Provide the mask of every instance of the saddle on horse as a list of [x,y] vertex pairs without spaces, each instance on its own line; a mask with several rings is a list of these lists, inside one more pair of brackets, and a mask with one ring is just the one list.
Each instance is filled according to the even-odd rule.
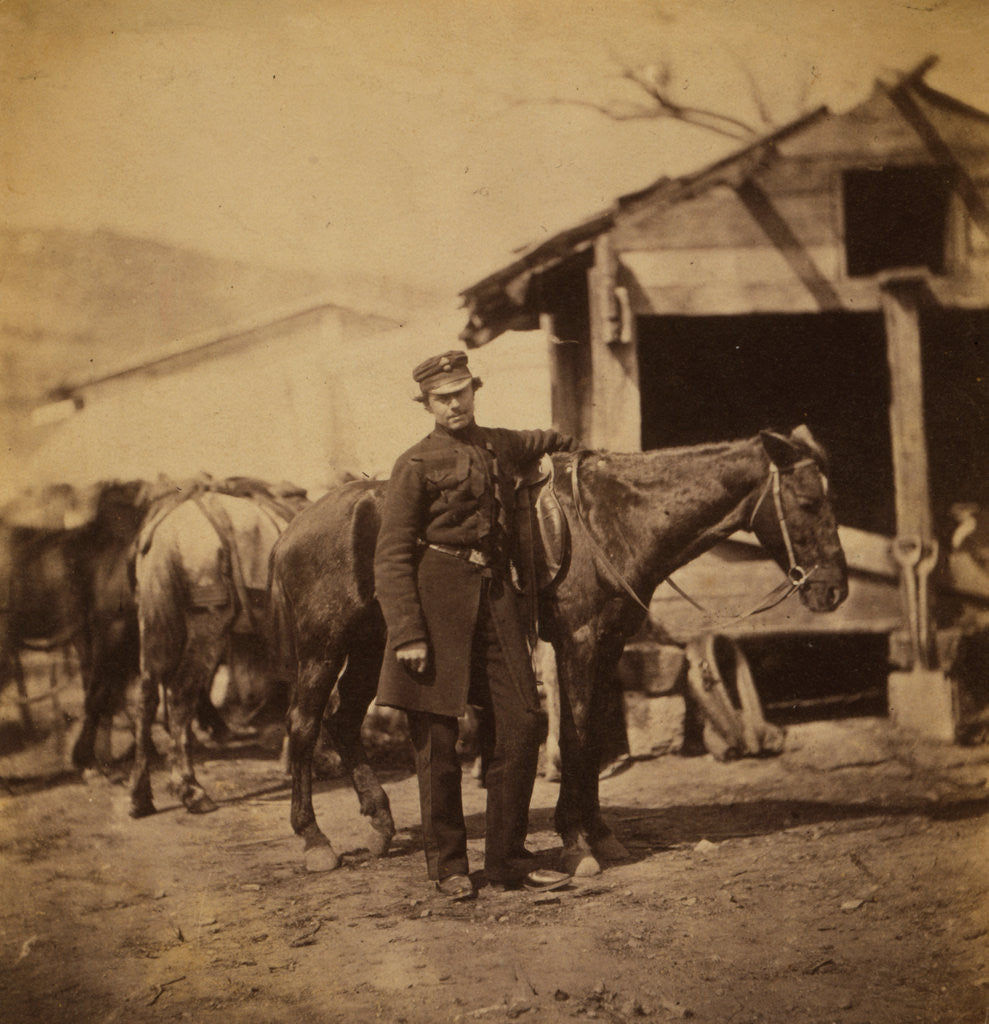
[[201,581],[191,589],[189,596],[191,606],[203,608],[223,607],[233,600],[237,611],[232,627],[232,632],[251,634],[258,633],[258,617],[265,604],[267,589],[267,551],[254,522],[248,528],[234,523],[219,496],[244,499],[253,502],[280,535],[297,510],[290,504],[292,499],[304,498],[305,490],[286,483],[273,487],[253,478],[237,477],[215,480],[208,474],[203,473],[180,483],[160,477],[154,504],[136,542],[135,553],[146,555],[159,524],[180,505],[191,501],[210,525],[221,543],[219,556],[221,580]]
[[518,534],[518,567],[530,641],[534,642],[539,632],[538,602],[540,593],[553,585],[562,574],[569,552],[569,530],[565,516],[554,487],[554,466],[551,456],[545,455],[516,480],[516,519]]

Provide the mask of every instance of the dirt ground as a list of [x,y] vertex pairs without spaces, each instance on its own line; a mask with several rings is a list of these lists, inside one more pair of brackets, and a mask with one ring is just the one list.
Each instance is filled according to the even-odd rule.
[[[475,902],[448,905],[425,884],[414,776],[395,759],[381,768],[399,829],[393,849],[380,861],[368,857],[366,825],[347,782],[333,778],[317,784],[316,813],[345,861],[335,873],[307,875],[288,822],[289,792],[277,762],[277,741],[202,749],[200,778],[221,805],[217,813],[192,817],[167,793],[163,768],[153,774],[159,814],[134,822],[123,785],[63,770],[73,729],[0,757],[0,849],[3,863],[0,914],[0,1018],[7,1024],[142,1024],[179,1021],[236,1024],[590,1020],[876,1024],[989,1022],[989,748],[910,743],[895,735],[883,717],[808,722],[790,727],[781,757],[722,764],[705,755],[636,761],[601,782],[603,805],[630,852],[628,860],[552,895],[480,892]],[[532,807],[530,844],[551,867],[560,848],[551,820],[558,787],[540,777]],[[481,869],[484,790],[465,777],[472,868]]]

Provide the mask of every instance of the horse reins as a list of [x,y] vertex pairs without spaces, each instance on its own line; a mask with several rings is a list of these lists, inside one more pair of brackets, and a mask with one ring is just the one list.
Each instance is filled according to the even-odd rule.
[[[772,491],[777,518],[789,563],[786,578],[769,592],[756,606],[745,612],[730,616],[718,615],[705,608],[688,594],[669,575],[659,582],[665,582],[680,596],[698,610],[709,617],[727,620],[741,619],[772,609],[803,586],[817,569],[816,565],[805,571],[797,562],[793,545],[783,510],[779,467],[771,462],[769,475],[749,516],[747,529],[751,530],[756,514],[767,494]],[[650,610],[610,559],[591,531],[584,515],[578,481],[578,468],[582,452],[575,452],[567,466],[571,476],[571,486],[576,518],[583,528],[593,551],[615,580],[640,608],[649,614]],[[790,472],[806,464],[814,464],[814,459],[806,458],[795,463],[785,471]]]
[[591,532],[584,516],[578,483],[578,466],[582,452],[574,452],[567,467],[571,477],[571,487],[575,510],[575,514],[583,529],[593,550],[613,576],[616,582],[628,593],[638,606],[648,614],[649,609],[622,574],[613,564],[599,543]]

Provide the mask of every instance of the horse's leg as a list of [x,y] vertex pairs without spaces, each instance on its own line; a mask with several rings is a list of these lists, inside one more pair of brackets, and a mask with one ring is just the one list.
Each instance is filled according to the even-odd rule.
[[335,870],[340,861],[329,840],[317,824],[312,801],[312,781],[313,755],[324,711],[345,656],[344,651],[337,649],[325,662],[309,658],[302,659],[288,714],[288,755],[292,776],[291,825],[296,834],[303,839],[304,863],[307,871],[314,872]]
[[150,762],[153,752],[151,732],[159,701],[159,683],[156,675],[142,669],[138,685],[135,719],[135,749],[130,784],[130,815],[136,819],[155,813],[150,780]]
[[229,728],[219,709],[212,702],[209,690],[209,683],[206,688],[200,690],[197,696],[194,718],[199,727],[207,734],[210,740],[222,744],[229,737]]
[[601,630],[589,625],[580,631],[589,639],[560,644],[557,655],[561,710],[560,742],[561,752],[561,785],[555,818],[556,828],[563,841],[563,868],[576,876],[591,876],[601,871],[598,858],[619,859],[627,854],[601,816],[599,801],[599,774],[602,744],[600,716],[605,686],[612,685],[613,667],[618,658],[610,648],[617,646],[620,655],[621,643],[603,644],[597,650],[590,637],[601,635]]
[[383,655],[384,635],[380,630],[370,627],[359,632],[351,644],[347,665],[337,684],[339,699],[331,713],[324,718],[323,725],[345,768],[349,771],[354,789],[359,799],[361,814],[370,818],[373,831],[369,840],[369,849],[373,856],[380,857],[385,854],[396,831],[388,797],[369,763],[361,736],[362,723],[375,693]]
[[97,767],[106,774],[114,774],[120,769],[115,767],[132,756],[133,743],[116,759],[113,754],[112,737],[116,717],[119,712],[126,712],[128,690],[139,673],[139,658],[140,644],[137,617],[129,615],[122,619],[115,619],[105,632],[102,668],[99,659],[94,662],[98,692],[103,693],[97,710],[98,718],[94,743],[94,756]]
[[560,730],[561,725],[559,681],[553,647],[544,641],[538,641],[535,653],[537,679],[542,683],[545,698],[547,715],[547,736],[545,744],[545,761],[544,776],[547,781],[560,782],[561,776]]
[[22,729],[26,738],[33,738],[36,733],[34,722],[30,712],[30,700],[22,661],[18,651],[12,650],[9,656],[9,675],[14,678],[17,697],[19,715]]
[[189,812],[200,814],[215,811],[217,806],[196,778],[192,757],[192,724],[203,693],[207,692],[224,650],[226,630],[232,618],[230,609],[194,610],[186,615],[186,641],[170,686],[166,687],[169,705],[169,730],[173,747],[171,754],[171,786]]
[[[88,710],[91,706],[98,686],[103,682],[97,677],[96,668],[100,664],[97,656],[99,646],[96,629],[91,617],[86,615],[78,632],[61,651],[64,662],[68,662],[68,654],[70,646],[75,653],[78,664],[78,670],[84,697],[84,714],[88,718]],[[94,728],[97,721],[94,717],[93,722]],[[98,694],[95,699],[99,699]]]
[[96,759],[95,748],[98,723],[88,712],[84,711],[81,730],[72,747],[71,758],[73,765],[80,770],[92,767]]
[[118,697],[111,682],[109,648],[112,642],[110,631],[117,628],[115,624],[97,622],[92,631],[91,647],[88,655],[89,664],[85,671],[83,667],[87,657],[82,645],[77,642],[75,648],[83,684],[84,699],[82,728],[73,746],[71,757],[74,765],[81,769],[95,767],[105,774],[109,773],[111,760],[110,741],[110,731],[112,724],[113,706]]
[[597,685],[592,695],[589,727],[595,734],[595,745],[598,768],[593,785],[584,791],[583,818],[592,852],[599,861],[623,860],[629,856],[628,850],[615,835],[602,816],[599,799],[599,781],[601,777],[601,761],[603,752],[612,762],[617,755],[616,746],[622,746],[627,754],[627,746],[624,742],[625,714],[623,694],[616,676],[617,657],[606,657],[605,664],[599,666],[596,675]]
[[112,736],[113,724],[113,714],[101,715],[95,725],[92,749],[92,761],[101,773],[109,775],[113,770]]
[[590,757],[581,733],[586,727],[586,715],[579,707],[573,708],[570,694],[561,680],[561,713],[560,732],[561,766],[560,790],[555,813],[555,827],[563,842],[561,865],[565,871],[576,876],[590,876],[600,873],[600,865],[595,858],[584,828],[582,790],[597,781],[596,758]]
[[[65,752],[66,722],[58,695],[60,674],[59,669],[59,659],[55,657],[54,652],[49,668],[49,696],[51,707],[56,749],[60,765],[63,761]],[[62,674],[67,678],[72,668],[67,646],[59,649],[61,657]]]

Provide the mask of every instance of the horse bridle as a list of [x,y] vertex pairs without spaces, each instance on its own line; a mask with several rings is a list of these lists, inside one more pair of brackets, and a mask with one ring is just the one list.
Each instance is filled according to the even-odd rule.
[[[747,528],[751,531],[756,514],[767,494],[772,492],[777,519],[789,562],[786,578],[769,592],[755,607],[743,613],[727,616],[717,615],[705,608],[688,594],[669,575],[659,582],[665,582],[682,598],[709,617],[727,620],[742,619],[771,609],[802,588],[817,569],[817,564],[805,571],[798,563],[783,508],[780,477],[782,470],[774,463],[770,463],[769,474],[749,516]],[[610,559],[591,531],[584,515],[578,481],[578,468],[582,452],[574,452],[568,464],[576,519],[580,523],[595,554],[620,586],[648,616],[650,610]],[[811,457],[794,462],[784,471],[791,472],[807,464],[817,465]]]
[[749,516],[748,529],[752,533],[756,515],[768,492],[772,492],[777,519],[788,560],[787,576],[795,589],[799,589],[805,585],[818,566],[816,565],[805,571],[797,562],[794,548],[782,504],[781,472],[792,472],[805,465],[817,465],[813,458],[806,458],[796,462],[782,470],[776,464],[771,462],[769,476]]

